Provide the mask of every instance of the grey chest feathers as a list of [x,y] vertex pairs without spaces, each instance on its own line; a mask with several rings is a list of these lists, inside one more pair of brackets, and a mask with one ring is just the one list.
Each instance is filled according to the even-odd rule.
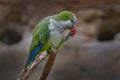
[[50,19],[50,23],[48,27],[49,27],[50,33],[50,41],[55,47],[59,47],[58,46],[61,42],[63,38],[64,37],[62,33],[63,33],[65,25],[67,25],[63,22],[59,21],[59,22],[53,19]]
[[50,40],[49,38],[50,42],[54,45],[53,46],[57,48],[60,43],[62,40],[62,34],[58,33],[60,32],[55,31],[51,31],[50,34]]

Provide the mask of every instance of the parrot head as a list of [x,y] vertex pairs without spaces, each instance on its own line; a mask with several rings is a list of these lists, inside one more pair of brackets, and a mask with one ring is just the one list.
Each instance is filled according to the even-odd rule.
[[76,26],[77,18],[76,17],[72,12],[68,11],[63,11],[59,13],[60,14],[55,15],[54,19],[55,17],[55,21],[56,19],[60,24],[62,26],[59,26],[65,30],[67,29],[71,30],[72,34],[70,35],[73,36],[76,34]]

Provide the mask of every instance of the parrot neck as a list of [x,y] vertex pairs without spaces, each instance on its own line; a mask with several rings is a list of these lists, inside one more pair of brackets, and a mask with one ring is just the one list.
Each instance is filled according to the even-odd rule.
[[72,21],[67,20],[69,21],[56,21],[56,20],[51,18],[50,21],[49,29],[55,31],[59,31],[57,32],[63,33],[64,31],[64,30],[68,29],[68,27],[72,25],[71,22]]

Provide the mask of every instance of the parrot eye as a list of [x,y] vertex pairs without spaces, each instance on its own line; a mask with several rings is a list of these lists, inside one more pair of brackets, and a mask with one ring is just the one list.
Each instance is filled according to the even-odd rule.
[[72,24],[74,22],[72,18],[71,20]]
[[76,22],[72,19],[71,18],[71,23],[75,24]]

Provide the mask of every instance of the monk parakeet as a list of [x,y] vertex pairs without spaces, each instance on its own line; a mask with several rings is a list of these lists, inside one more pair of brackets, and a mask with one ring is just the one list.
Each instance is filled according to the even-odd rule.
[[[65,42],[68,38],[75,35],[76,31],[75,26],[77,19],[76,17],[72,12],[68,11],[63,11],[55,15],[47,17],[42,19],[35,28],[33,32],[31,45],[30,46],[29,51],[29,55],[26,65],[26,67],[33,61],[37,54],[41,53],[41,52],[46,50],[47,52],[49,51],[51,47],[53,47],[57,49],[61,46],[61,44]],[[70,33],[66,36],[63,35],[63,32],[66,30],[69,29],[70,31]]]

